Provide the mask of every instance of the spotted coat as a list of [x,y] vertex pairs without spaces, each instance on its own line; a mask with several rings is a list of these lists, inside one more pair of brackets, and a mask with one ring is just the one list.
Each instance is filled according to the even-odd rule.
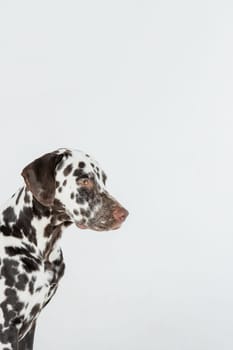
[[98,231],[118,229],[129,213],[105,190],[106,175],[97,162],[87,154],[76,150],[61,149],[47,154],[35,160],[24,168],[22,173],[25,183],[9,200],[1,209],[0,214],[0,350],[33,350],[33,339],[36,321],[41,311],[50,300],[56,291],[59,281],[63,275],[65,267],[62,252],[59,243],[62,232],[64,228],[74,223],[78,227],[82,229],[88,228]]

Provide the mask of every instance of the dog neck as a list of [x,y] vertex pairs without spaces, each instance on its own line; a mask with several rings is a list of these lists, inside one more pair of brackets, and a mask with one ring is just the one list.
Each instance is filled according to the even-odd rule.
[[55,248],[61,236],[63,229],[71,224],[72,224],[69,217],[65,212],[63,205],[59,201],[55,199],[53,207],[46,207],[42,205],[35,199],[30,191],[24,186],[18,190],[2,208],[0,219],[1,229],[3,234],[14,239],[14,243],[17,247],[17,241],[22,240],[24,241],[26,247],[32,246],[41,257],[48,259],[51,253]]

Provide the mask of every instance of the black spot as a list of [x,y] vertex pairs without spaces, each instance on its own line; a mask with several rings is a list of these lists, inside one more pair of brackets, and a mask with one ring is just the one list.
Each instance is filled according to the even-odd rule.
[[5,277],[5,282],[7,286],[11,287],[15,284],[16,280],[16,277],[18,273],[18,269],[17,268],[19,264],[18,262],[12,259],[5,258],[4,260],[3,258],[3,265],[1,271],[1,275]]
[[64,227],[67,227],[71,225],[72,223],[72,221],[67,221],[63,223]]
[[79,162],[79,166],[80,168],[84,168],[86,166],[85,162],[81,162],[83,161]]
[[16,221],[16,216],[13,208],[11,207],[6,208],[3,212],[3,220],[6,222],[4,223],[8,223]]
[[24,187],[22,187],[19,192],[16,200],[16,205],[18,205],[19,201],[20,198],[23,191]]
[[[82,169],[77,169],[73,172],[73,176],[80,178],[85,175],[84,174],[84,173]],[[86,174],[85,176],[87,176]]]
[[34,292],[34,285],[36,280],[37,279],[33,276],[30,281],[29,284],[29,291],[32,295]]
[[7,255],[12,256],[18,255],[19,254],[23,254],[27,255],[28,253],[26,249],[21,247],[17,247],[7,246],[6,248],[5,246],[5,251]]
[[19,217],[17,221],[17,228],[18,230],[22,230],[23,234],[29,239],[29,241],[37,245],[36,232],[35,228],[31,225],[31,222],[34,216],[34,214],[32,208],[28,207],[24,207],[20,212]]
[[33,319],[39,312],[40,310],[40,304],[35,304],[31,310],[30,315]]
[[16,238],[20,238],[19,239],[23,238],[23,235],[20,229],[15,225],[13,225],[11,231],[11,235]]
[[9,247],[5,247],[5,251],[9,256],[22,255],[28,257],[30,259],[34,260],[35,263],[39,265],[41,264],[41,260],[31,255],[30,251],[22,247],[17,247],[7,246]]
[[1,225],[0,227],[0,231],[6,236],[10,236],[12,232],[10,227],[8,226]]
[[26,286],[26,285],[28,282],[29,281],[27,275],[22,273],[18,275],[18,281],[15,285],[17,289],[21,290],[25,290]]
[[62,279],[61,278],[64,274],[65,269],[65,265],[66,264],[62,263],[58,272],[58,279]]
[[67,184],[67,180],[64,180],[63,185],[64,186]]
[[92,162],[91,164],[92,168],[95,168],[95,166]]
[[74,209],[73,212],[75,215],[79,215],[79,214],[78,210]]
[[60,185],[60,182],[58,181],[55,182],[56,187],[57,189]]
[[6,287],[5,294],[6,296],[10,296],[11,297],[16,296],[16,292],[15,289],[7,288]]
[[19,311],[21,311],[23,309],[24,305],[23,303],[19,302],[18,301],[15,305],[14,310]]
[[62,187],[59,187],[58,192],[61,193],[62,191]]
[[25,271],[31,273],[31,272],[39,270],[39,268],[38,263],[34,261],[35,260],[27,257],[23,257],[22,259],[21,257],[22,264],[23,262],[23,266],[25,270]]
[[74,200],[74,193],[72,192],[70,196],[72,200],[73,198]]
[[22,323],[23,319],[23,317],[21,316],[19,317],[15,317],[12,322],[14,325],[18,325],[18,324]]
[[[18,299],[16,292],[16,290],[12,288],[6,288],[5,293],[6,298],[5,299],[0,305],[2,309],[4,316],[4,326],[7,327],[10,323],[13,318],[15,318],[16,314],[16,306],[18,303],[19,302]],[[11,306],[11,310],[9,310],[9,305]],[[23,305],[19,305],[17,306],[21,306]]]
[[63,172],[64,176],[68,176],[71,172],[73,168],[72,164],[69,164],[64,170]]

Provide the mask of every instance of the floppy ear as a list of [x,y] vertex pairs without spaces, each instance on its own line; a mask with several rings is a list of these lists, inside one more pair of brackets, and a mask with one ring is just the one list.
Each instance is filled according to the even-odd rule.
[[55,169],[57,165],[61,160],[64,154],[58,154],[55,152],[51,152],[53,153],[48,153],[37,159],[32,162],[24,168],[21,174],[24,178],[27,188],[31,191],[33,195],[37,200],[39,202],[43,205],[48,207],[53,205],[55,194],[56,185],[55,180]]

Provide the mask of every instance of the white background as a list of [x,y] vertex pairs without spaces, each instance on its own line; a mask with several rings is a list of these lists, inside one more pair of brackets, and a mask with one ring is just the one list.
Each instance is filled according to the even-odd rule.
[[79,230],[73,226],[64,232],[62,242],[66,264],[66,274],[55,297],[39,318],[35,341],[35,349],[68,350],[232,350],[233,346],[233,69],[233,21],[233,1],[182,0],[132,1],[11,1],[1,0],[0,5],[0,158],[1,163],[0,184],[0,199],[2,204],[22,183],[21,170],[26,164],[44,153],[60,147],[76,148],[91,153],[101,163],[109,178],[109,190],[130,212],[129,218],[120,231],[101,233]]

